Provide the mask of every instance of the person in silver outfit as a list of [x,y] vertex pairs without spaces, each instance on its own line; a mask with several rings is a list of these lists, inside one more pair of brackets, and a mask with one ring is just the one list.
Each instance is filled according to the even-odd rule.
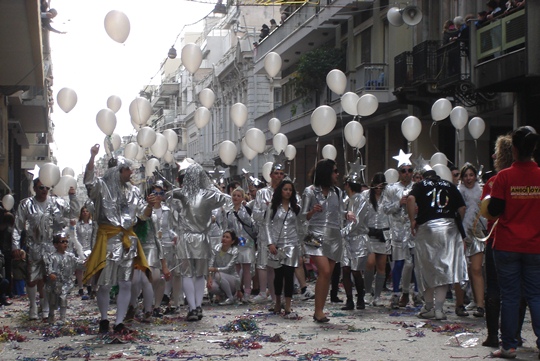
[[236,246],[238,242],[238,238],[233,230],[227,230],[223,232],[221,244],[216,246],[212,249],[211,256],[209,263],[209,274],[207,280],[207,287],[208,291],[211,296],[218,296],[225,295],[225,299],[218,304],[220,305],[231,305],[236,302],[234,296],[240,288],[240,278],[237,272],[236,267],[238,254],[238,250]]
[[123,323],[131,297],[131,282],[134,268],[142,270],[150,278],[150,270],[142,246],[133,230],[138,218],[144,221],[150,217],[155,199],[153,195],[148,195],[147,204],[141,196],[139,189],[130,183],[133,163],[129,160],[122,157],[114,158],[102,177],[96,177],[94,173],[94,160],[99,151],[100,146],[96,143],[90,150],[91,155],[84,174],[84,182],[87,189],[89,199],[95,204],[94,219],[98,224],[97,236],[94,246],[86,264],[86,269],[83,282],[87,282],[92,276],[96,276],[96,283],[99,287],[97,293],[97,301],[101,316],[99,327],[100,334],[109,332],[108,310],[109,306],[109,294],[112,286],[118,285],[117,308],[115,325],[113,329],[115,333],[129,333],[130,331]]
[[[86,259],[90,254],[93,245],[92,238],[94,231],[94,225],[89,208],[86,205],[81,208],[78,220],[75,225],[75,233],[81,246],[82,254],[77,254],[78,258]],[[77,264],[75,272],[76,278],[79,289],[79,294],[82,298],[82,300],[88,300],[92,295],[93,290],[91,285],[92,281],[91,279],[87,285],[87,295],[84,295],[83,284],[83,275],[85,267],[84,264]]]
[[187,321],[196,321],[202,319],[203,315],[201,307],[205,288],[205,277],[208,273],[208,262],[210,258],[210,245],[208,234],[212,220],[212,211],[227,204],[230,198],[215,187],[200,164],[192,164],[186,169],[181,188],[173,190],[174,201],[172,203],[174,211],[178,213],[178,231],[180,240],[177,244],[176,251],[179,260],[184,294],[189,304],[189,309],[187,317]]
[[266,217],[264,230],[268,241],[269,265],[274,268],[275,275],[274,282],[274,289],[276,301],[274,307],[274,313],[281,314],[282,297],[281,299],[282,291],[284,292],[285,303],[284,307],[285,313],[284,318],[289,319],[298,319],[298,314],[292,312],[291,307],[291,303],[294,291],[294,282],[295,268],[299,266],[299,260],[301,256],[301,250],[299,239],[303,234],[302,224],[299,215],[301,209],[297,202],[296,191],[294,185],[290,180],[286,179],[281,182],[274,192]]
[[318,162],[315,168],[310,171],[310,177],[313,181],[313,185],[305,188],[302,198],[300,218],[308,223],[307,234],[304,240],[305,253],[310,256],[317,268],[318,275],[315,287],[315,307],[313,320],[320,323],[329,322],[324,312],[324,307],[328,294],[332,273],[336,262],[341,262],[343,250],[343,243],[341,235],[341,230],[344,219],[354,220],[354,215],[350,212],[346,212],[344,208],[342,191],[335,187],[338,181],[339,173],[334,160],[324,159]]
[[466,208],[463,198],[455,185],[440,178],[433,170],[429,170],[424,173],[424,179],[420,182],[415,183],[407,199],[407,210],[411,226],[411,231],[415,238],[415,272],[420,291],[424,294],[425,304],[417,315],[420,318],[442,320],[447,318],[443,309],[448,285],[457,283],[462,284],[467,280],[467,272],[463,240],[456,224],[456,213],[463,217]]
[[35,196],[27,198],[21,201],[17,210],[12,238],[13,257],[18,259],[21,255],[21,234],[26,229],[26,237],[28,270],[27,291],[29,302],[29,319],[34,320],[38,319],[38,311],[36,301],[36,291],[39,291],[42,317],[46,318],[49,312],[48,300],[45,296],[44,289],[45,266],[43,256],[54,251],[52,240],[53,235],[59,232],[69,224],[69,219],[74,218],[71,209],[79,209],[74,187],[69,190],[69,204],[59,197],[49,195],[50,188],[42,184],[38,177],[33,182],[33,188]]

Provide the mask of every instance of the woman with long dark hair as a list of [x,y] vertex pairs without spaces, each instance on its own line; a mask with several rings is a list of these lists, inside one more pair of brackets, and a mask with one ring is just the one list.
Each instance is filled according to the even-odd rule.
[[318,162],[314,170],[310,172],[313,184],[305,189],[302,197],[301,210],[301,217],[308,222],[307,234],[304,239],[305,255],[310,255],[318,270],[318,275],[315,287],[315,308],[313,317],[314,321],[321,323],[330,321],[324,313],[324,307],[328,293],[332,274],[336,262],[342,261],[343,245],[341,234],[342,223],[345,217],[351,221],[355,216],[351,213],[346,213],[344,209],[342,192],[336,185],[338,181],[339,173],[334,160],[324,159]]
[[240,279],[237,272],[236,267],[238,252],[237,246],[238,242],[238,238],[234,230],[229,229],[223,232],[221,244],[214,247],[211,252],[211,257],[209,263],[209,273],[207,279],[207,288],[210,295],[214,295],[225,294],[225,299],[218,305],[231,305],[235,303],[234,295],[240,287]]
[[299,266],[299,261],[301,250],[299,243],[299,235],[301,228],[300,220],[298,216],[300,212],[300,207],[297,203],[295,185],[289,180],[283,180],[275,190],[270,205],[270,211],[266,214],[265,230],[267,234],[269,254],[271,254],[269,262],[269,266],[274,266],[275,277],[274,278],[274,291],[276,300],[274,310],[275,314],[280,314],[282,301],[281,297],[282,291],[284,288],[285,304],[285,318],[290,319],[297,319],[298,315],[291,312],[291,302],[294,291],[294,278],[295,268]]

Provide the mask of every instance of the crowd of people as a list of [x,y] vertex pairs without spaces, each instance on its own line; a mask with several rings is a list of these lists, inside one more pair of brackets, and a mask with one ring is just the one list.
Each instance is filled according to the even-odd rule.
[[[199,164],[193,164],[178,173],[177,187],[154,179],[151,187],[142,191],[130,182],[134,163],[122,157],[112,158],[104,175],[98,178],[94,173],[94,160],[99,151],[99,145],[92,146],[84,177],[89,199],[81,206],[72,188],[67,200],[50,194],[50,189],[37,178],[32,182],[35,195],[21,201],[15,215],[4,211],[1,224],[3,256],[0,261],[7,271],[0,281],[0,304],[8,306],[14,294],[26,292],[29,302],[29,319],[53,323],[65,321],[68,296],[76,285],[83,300],[95,300],[101,313],[99,333],[111,332],[108,315],[113,293],[117,310],[112,331],[118,333],[131,332],[124,323],[136,317],[145,322],[178,312],[183,303],[187,305],[186,321],[197,321],[203,318],[203,301],[205,294],[216,305],[227,306],[242,302],[268,304],[269,310],[289,320],[300,318],[293,308],[295,292],[301,300],[314,299],[313,320],[318,323],[330,322],[324,308],[330,292],[330,302],[344,302],[336,296],[335,277],[342,279],[346,297],[342,310],[364,309],[368,306],[396,309],[409,306],[419,307],[418,318],[440,320],[448,318],[444,308],[449,289],[455,288],[457,316],[466,317],[472,309],[474,317],[486,317],[488,335],[483,346],[499,347],[499,331],[503,345],[491,355],[495,357],[514,358],[521,341],[520,334],[526,306],[530,308],[533,330],[540,336],[539,302],[540,288],[535,276],[540,270],[540,226],[534,221],[540,205],[540,171],[535,160],[539,136],[532,127],[522,127],[497,139],[494,157],[497,174],[484,184],[475,167],[467,162],[460,170],[452,166],[452,180],[444,180],[429,168],[415,170],[407,154],[396,156],[399,181],[388,185],[384,173],[375,173],[369,187],[363,183],[363,167],[355,161],[346,177],[341,178],[335,160],[321,159],[310,172],[311,185],[298,194],[294,183],[286,176],[284,156],[275,156],[268,186],[251,176],[247,194],[236,181],[220,189]],[[391,267],[392,287],[390,301],[385,303],[381,296],[386,280],[386,268],[389,263]],[[309,290],[306,283],[306,265],[316,270],[314,292]],[[26,287],[20,285],[16,276],[17,263],[21,263]],[[490,205],[480,208],[480,200],[487,197]],[[471,301],[466,309],[464,299],[469,293]]]

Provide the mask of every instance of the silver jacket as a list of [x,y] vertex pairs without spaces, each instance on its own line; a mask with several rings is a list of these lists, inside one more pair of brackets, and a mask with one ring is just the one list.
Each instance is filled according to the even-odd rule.
[[161,243],[158,238],[153,222],[147,219],[146,223],[140,222],[136,227],[146,227],[146,237],[138,237],[145,255],[149,266],[152,267],[161,269],[161,261],[164,257],[163,248]]
[[382,193],[377,204],[377,210],[375,210],[369,198],[369,194],[370,190],[366,190],[361,193],[362,198],[364,202],[366,202],[368,209],[367,220],[367,224],[369,228],[384,229],[390,227],[389,218],[384,209],[384,205],[389,203],[386,200],[386,188]]
[[172,228],[173,221],[171,209],[162,203],[161,208],[161,213],[158,217],[158,212],[156,208],[153,208],[151,217],[157,237],[160,238],[161,244],[166,245],[171,245],[174,239],[177,235]]
[[401,242],[408,244],[411,248],[412,236],[410,228],[410,223],[406,208],[406,205],[400,205],[400,201],[402,197],[407,196],[412,188],[413,182],[409,183],[409,185],[404,185],[400,182],[397,182],[387,187],[384,192],[386,196],[383,200],[382,208],[387,215],[389,219],[392,243]]
[[254,221],[252,220],[251,216],[243,205],[240,205],[238,211],[235,211],[234,208],[226,213],[227,227],[234,230],[238,238],[245,237],[245,245],[240,246],[246,246],[251,248],[255,248],[255,240],[251,237],[250,233],[255,236],[258,232],[257,228]]
[[[26,244],[28,248],[28,256],[30,261],[38,261],[43,259],[44,255],[55,251],[52,243],[52,239],[54,234],[62,231],[64,227],[69,226],[70,207],[63,198],[52,196],[48,196],[46,200],[41,204],[33,197],[26,198],[20,202],[16,215],[12,238],[12,249],[21,249],[21,233],[26,229]],[[76,200],[76,196],[71,196],[69,201]]]
[[88,224],[82,221],[78,221],[76,225],[76,232],[77,238],[82,247],[83,251],[91,251],[93,246],[92,237],[94,225],[93,221],[90,219]]
[[273,255],[268,251],[269,257],[274,258],[280,263],[293,267],[298,267],[301,249],[299,241],[303,236],[302,223],[300,219],[291,208],[286,212],[281,204],[276,210],[276,214],[272,217],[273,212],[270,207],[266,215],[265,228],[266,236],[268,240],[268,244],[274,244],[278,250],[278,255]]
[[[254,203],[252,216],[259,228],[263,229],[265,226],[265,215],[273,196],[274,190],[271,186],[257,190],[256,196],[255,203]],[[258,239],[261,245],[266,246],[267,242],[266,232],[262,232]]]
[[[45,258],[45,268],[47,277],[46,286],[48,292],[51,292],[57,295],[66,295],[70,292],[74,285],[74,279],[73,275],[76,267],[79,264],[83,264],[82,258],[77,258],[72,252],[66,252],[62,254],[55,251],[53,253],[49,253]],[[56,280],[54,281],[49,280],[48,276],[52,274],[56,274]]]
[[367,220],[368,208],[366,203],[360,193],[356,193],[347,199],[347,210],[354,214],[356,221],[347,221],[345,226],[341,232],[344,238],[346,247],[351,257],[357,258],[367,256],[368,252],[367,242],[369,241],[368,233],[369,229],[367,225]]
[[330,228],[341,230],[345,214],[342,196],[343,192],[339,189],[340,195],[335,192],[333,188],[329,191],[327,198],[326,196],[325,198],[320,187],[315,187],[313,185],[305,188],[302,198],[300,218],[303,220],[307,220],[307,213],[318,203],[322,205],[324,211],[314,213],[309,221],[308,230],[324,233],[323,229]]
[[236,270],[236,266],[238,254],[238,248],[235,246],[230,247],[227,252],[221,252],[222,245],[220,244],[212,249],[209,263],[209,267],[213,267],[217,268],[218,272],[221,272],[232,275],[236,277],[239,277]]

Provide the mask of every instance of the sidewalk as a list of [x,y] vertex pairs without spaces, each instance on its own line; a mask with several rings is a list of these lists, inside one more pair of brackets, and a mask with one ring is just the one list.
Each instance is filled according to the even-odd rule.
[[[0,360],[44,361],[49,360],[217,360],[368,360],[422,360],[485,359],[493,349],[480,346],[486,335],[484,320],[471,316],[462,318],[454,315],[454,305],[448,302],[445,306],[448,319],[444,321],[420,320],[415,315],[417,310],[413,308],[394,310],[384,307],[378,308],[367,306],[365,310],[341,311],[342,304],[327,304],[326,310],[331,323],[319,324],[312,321],[313,301],[293,301],[293,308],[302,318],[298,320],[286,320],[267,311],[268,305],[241,305],[225,306],[203,305],[205,318],[198,322],[189,323],[184,320],[187,311],[184,307],[178,314],[157,319],[150,325],[136,321],[126,325],[137,332],[121,338],[111,334],[105,336],[97,335],[99,316],[95,301],[81,301],[79,296],[72,296],[67,316],[69,321],[63,326],[50,326],[37,321],[27,321],[27,303],[25,299],[13,300],[14,304],[0,309]],[[523,327],[524,347],[518,350],[518,360],[531,360],[539,358],[528,317]],[[456,335],[465,332],[470,334],[459,339],[459,347]],[[462,347],[466,341],[476,344],[472,347]],[[384,299],[387,304],[391,295],[386,293]],[[110,319],[115,320],[112,312]]]

